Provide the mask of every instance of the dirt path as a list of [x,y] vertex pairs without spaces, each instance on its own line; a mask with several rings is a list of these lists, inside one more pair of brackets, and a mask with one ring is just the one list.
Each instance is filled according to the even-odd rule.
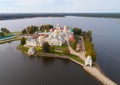
[[[85,68],[85,72],[86,71],[99,80],[102,84],[107,85],[117,85],[117,84],[103,74],[104,73],[100,71],[99,68],[98,68],[95,66],[91,67],[83,65],[82,64],[83,68],[84,70]],[[86,57],[85,56],[85,51],[79,52],[74,51],[71,47],[69,43],[69,41],[70,40],[66,39],[67,41],[68,47],[70,51],[70,53],[78,56],[83,60],[85,61]],[[82,39],[83,45],[82,43],[82,48],[86,49],[84,47],[84,42]],[[79,62],[75,61],[73,62],[77,62],[76,63],[81,65]]]

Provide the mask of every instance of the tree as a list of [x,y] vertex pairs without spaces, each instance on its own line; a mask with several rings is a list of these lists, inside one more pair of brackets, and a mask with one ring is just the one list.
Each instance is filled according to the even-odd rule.
[[22,32],[22,34],[27,34],[27,33],[26,29],[23,29]]
[[50,51],[50,47],[48,43],[49,42],[44,42],[42,45],[42,51],[45,52],[49,52]]
[[97,60],[96,59],[96,53],[94,49],[94,46],[92,42],[92,33],[93,32],[89,31],[85,33],[83,37],[84,37],[85,46],[86,52],[86,54],[84,55],[89,56],[90,55],[91,56],[93,61]]
[[34,33],[32,27],[28,26],[27,29],[28,34],[33,34]]
[[89,31],[85,33],[83,37],[85,41],[86,40],[92,42],[92,31]]
[[63,50],[63,53],[67,55],[70,55],[70,51],[69,48],[67,48]]
[[1,28],[1,31],[4,33],[10,33],[10,31],[9,30],[5,28]]
[[36,47],[36,51],[39,52],[41,51],[41,47],[37,45]]
[[40,27],[40,31],[43,32],[44,32],[44,26],[42,24]]
[[75,27],[73,30],[75,35],[81,35],[82,30],[79,28]]
[[54,53],[55,47],[54,46],[50,46],[50,52]]
[[37,31],[39,31],[38,26],[34,26],[32,25],[30,26],[29,26],[25,29],[22,30],[22,34],[28,34],[26,33],[30,34],[33,34]]
[[96,52],[93,50],[89,50],[87,51],[86,51],[85,55],[88,56],[90,55],[91,56],[93,61],[97,60],[96,59]]
[[94,46],[92,42],[86,42],[85,45],[86,50],[93,50],[94,48]]
[[33,26],[34,32],[39,31],[38,26]]
[[2,32],[0,32],[0,37],[3,37],[4,35],[4,33]]
[[51,28],[53,28],[53,25],[48,24],[46,25],[41,25],[40,27],[40,31],[42,32],[46,31],[44,30],[50,31]]
[[26,43],[26,39],[23,37],[21,40],[21,45],[27,44]]
[[75,39],[71,44],[72,47],[75,51],[77,42]]

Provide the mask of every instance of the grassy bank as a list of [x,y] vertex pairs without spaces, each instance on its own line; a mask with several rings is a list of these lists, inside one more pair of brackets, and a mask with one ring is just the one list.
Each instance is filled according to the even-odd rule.
[[30,47],[25,47],[24,45],[20,45],[16,48],[22,52],[27,53],[29,48]]
[[17,35],[15,37],[7,39],[1,40],[0,39],[0,44],[7,43],[13,41],[19,40],[22,39],[18,36],[21,35],[21,32],[12,32],[7,34],[6,35],[6,36],[13,35]]
[[[72,54],[67,55],[62,52],[55,52],[57,51],[47,53],[40,51],[41,52],[37,52],[32,56],[43,57],[51,57],[62,58],[66,58],[64,59],[69,58],[67,59],[71,58],[81,63],[82,64],[84,64],[84,61],[77,56]],[[19,45],[17,48],[17,49],[26,54],[27,54],[29,47],[26,47],[22,45]],[[67,46],[62,47],[64,48],[60,47],[58,48],[61,49],[67,48],[65,47]]]
[[7,43],[12,41],[16,41],[21,39],[22,38],[15,37],[13,38],[12,38],[4,40],[0,40],[0,44]]
[[72,54],[68,55],[73,59],[81,63],[82,64],[84,64],[84,61],[77,56]]

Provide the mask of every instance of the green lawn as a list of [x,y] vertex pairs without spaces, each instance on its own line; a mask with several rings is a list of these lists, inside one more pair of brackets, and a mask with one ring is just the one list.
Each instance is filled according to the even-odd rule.
[[77,61],[83,64],[84,64],[84,61],[77,56],[72,54],[68,55],[63,54],[65,53],[57,52],[52,53],[55,54],[62,56],[65,55],[63,56],[68,56]]
[[67,49],[68,46],[66,45],[62,46],[55,46],[55,50],[59,50],[62,51],[66,49]]
[[[68,55],[67,55],[62,52],[58,52],[54,51],[55,52],[51,52],[49,53],[56,54],[62,56],[68,56],[77,61],[83,64],[84,64],[84,61],[77,56],[72,54]],[[20,50],[23,52],[28,52],[28,50],[29,48],[22,45],[19,45],[18,48]],[[54,47],[58,50],[63,50],[68,47],[66,46],[56,46]],[[41,50],[41,52],[42,52],[42,51]]]
[[28,52],[28,49],[30,48],[23,46],[25,45],[20,45],[16,48],[23,52]]
[[77,56],[72,54],[68,55],[73,59],[83,64],[84,64],[84,61]]

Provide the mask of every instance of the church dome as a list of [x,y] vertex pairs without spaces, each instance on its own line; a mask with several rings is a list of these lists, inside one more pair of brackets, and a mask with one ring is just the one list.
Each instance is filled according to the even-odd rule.
[[53,29],[51,27],[50,32],[53,32]]
[[68,26],[64,26],[64,29],[63,30],[65,33],[68,32]]
[[68,26],[64,26],[64,29],[68,29]]
[[61,27],[60,24],[57,24],[56,27],[56,29],[59,29],[59,31]]
[[39,36],[39,40],[43,39],[43,37],[41,36]]
[[86,60],[91,61],[92,61],[92,60],[91,56],[87,56]]
[[54,33],[59,33],[59,30],[55,29],[57,30],[54,30]]

